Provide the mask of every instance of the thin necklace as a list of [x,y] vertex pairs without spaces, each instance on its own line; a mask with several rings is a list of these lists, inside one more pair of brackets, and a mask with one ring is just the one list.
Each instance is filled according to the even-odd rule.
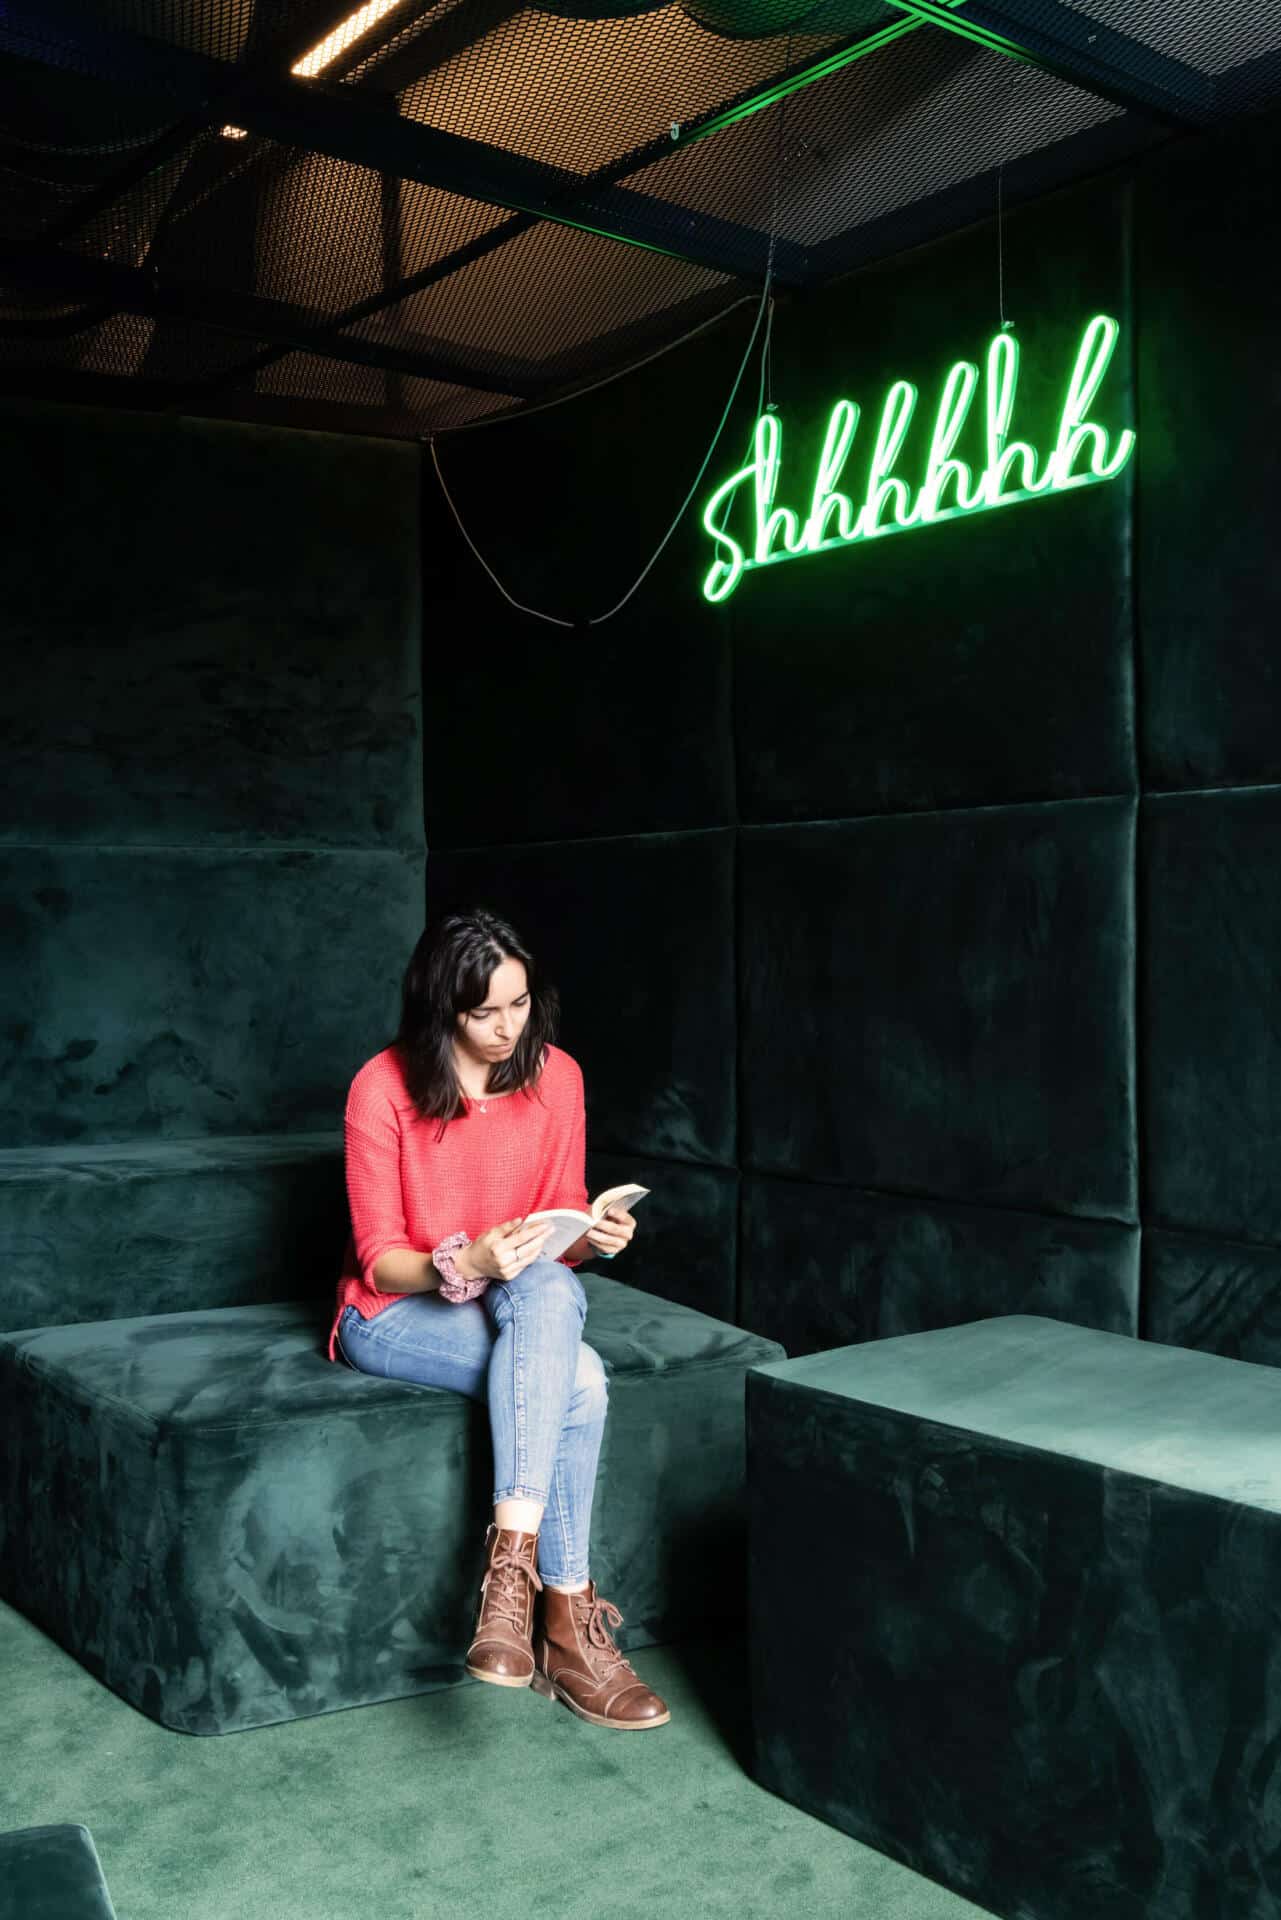
[[499,1099],[511,1096],[511,1090],[504,1094],[471,1096],[464,1087],[464,1096],[475,1110],[483,1114],[487,1112],[487,1106],[490,1099]]
[[483,1098],[468,1095],[469,1102],[482,1114],[487,1112],[488,1099],[498,1099],[509,1097],[509,1093],[499,1095],[487,1095]]

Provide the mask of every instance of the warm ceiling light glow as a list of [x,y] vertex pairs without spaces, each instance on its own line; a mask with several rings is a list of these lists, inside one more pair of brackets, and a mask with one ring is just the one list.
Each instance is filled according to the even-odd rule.
[[314,77],[344,53],[350,45],[400,4],[402,0],[366,0],[366,4],[362,6],[291,68],[292,74],[303,77]]
[[[314,77],[335,61],[360,37],[401,4],[401,0],[368,0],[361,7],[315,47],[292,66],[291,74],[301,77]],[[226,125],[221,131],[224,138],[246,138],[246,130]]]

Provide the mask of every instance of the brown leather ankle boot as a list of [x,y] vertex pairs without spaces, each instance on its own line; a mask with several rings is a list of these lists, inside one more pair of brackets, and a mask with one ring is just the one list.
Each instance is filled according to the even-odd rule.
[[543,1584],[536,1567],[538,1533],[501,1529],[491,1522],[486,1535],[486,1559],[474,1632],[465,1663],[467,1673],[480,1680],[508,1687],[528,1687],[534,1670],[532,1643],[534,1594]]
[[543,1590],[541,1628],[535,1633],[533,1688],[543,1696],[561,1699],[574,1713],[595,1725],[626,1730],[658,1726],[670,1722],[670,1712],[661,1698],[646,1686],[610,1637],[609,1627],[622,1624],[623,1616],[613,1604],[598,1597],[593,1580],[583,1592],[566,1594],[548,1587]]

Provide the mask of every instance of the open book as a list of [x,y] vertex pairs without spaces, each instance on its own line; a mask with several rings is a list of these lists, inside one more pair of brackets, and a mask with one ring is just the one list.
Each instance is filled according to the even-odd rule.
[[590,1213],[568,1208],[543,1210],[526,1215],[524,1224],[548,1222],[551,1228],[539,1257],[555,1259],[598,1221],[610,1206],[617,1205],[630,1209],[634,1202],[652,1191],[642,1186],[629,1184],[617,1186],[603,1191],[592,1201]]

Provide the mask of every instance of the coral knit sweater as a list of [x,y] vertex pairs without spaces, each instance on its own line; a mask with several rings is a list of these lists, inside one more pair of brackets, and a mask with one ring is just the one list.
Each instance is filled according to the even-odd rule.
[[395,1048],[386,1048],[359,1068],[349,1088],[344,1121],[346,1182],[351,1225],[328,1347],[329,1359],[336,1360],[337,1327],[345,1306],[351,1304],[367,1319],[406,1294],[378,1291],[371,1276],[378,1257],[392,1248],[408,1248],[427,1255],[449,1234],[462,1229],[471,1239],[510,1218],[557,1206],[589,1208],[585,1180],[585,1114],[583,1077],[577,1062],[561,1048],[549,1045],[535,1089],[487,1097],[485,1112],[469,1100],[465,1114],[448,1122],[438,1140],[440,1120],[421,1120],[412,1105]]

